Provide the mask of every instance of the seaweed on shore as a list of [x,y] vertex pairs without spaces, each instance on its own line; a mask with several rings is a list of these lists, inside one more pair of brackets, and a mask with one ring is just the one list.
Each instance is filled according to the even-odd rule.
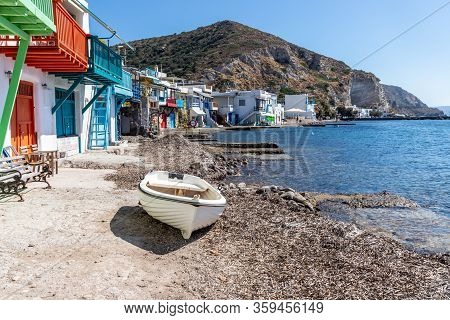
[[135,141],[140,142],[137,151],[137,155],[142,158],[145,165],[139,166],[128,166],[120,168],[114,173],[107,176],[106,179],[115,182],[118,188],[125,189],[135,189],[146,173],[152,170],[160,170],[195,175],[207,180],[214,182],[223,180],[226,176],[239,174],[239,169],[242,163],[246,163],[246,159],[228,158],[221,155],[214,155],[207,151],[205,147],[196,142],[192,142],[179,135],[174,134],[155,139],[142,138]]
[[[315,206],[319,201],[335,199],[353,207],[404,205],[414,206],[414,203],[398,196],[385,194],[367,195],[328,195],[313,193],[298,194],[293,191],[274,192],[272,187],[260,188],[244,185],[227,185],[221,182],[225,176],[239,173],[240,161],[213,155],[200,145],[175,135],[154,140],[144,139],[140,141],[139,155],[144,158],[146,164],[155,169],[181,172],[197,175],[219,185],[227,200],[227,206],[223,215],[207,232],[201,230],[202,236],[188,245],[191,251],[190,258],[182,261],[189,278],[183,283],[185,289],[204,299],[450,299],[448,258],[439,256],[434,257],[421,255],[407,249],[397,241],[384,235],[361,229],[351,223],[338,222],[322,215]],[[134,189],[149,168],[122,168],[109,177],[121,188]],[[296,195],[299,201],[293,200]]]
[[360,229],[353,224],[334,221],[306,208],[281,199],[279,194],[261,195],[256,193],[254,188],[232,189],[225,192],[228,205],[223,217],[216,223],[207,235],[200,240],[203,249],[195,255],[197,270],[191,273],[188,287],[203,298],[210,299],[450,299],[449,266],[436,258],[427,257],[408,250],[398,242],[386,236]]

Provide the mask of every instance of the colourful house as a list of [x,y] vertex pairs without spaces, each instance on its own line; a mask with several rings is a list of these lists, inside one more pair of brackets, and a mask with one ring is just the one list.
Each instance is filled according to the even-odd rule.
[[[8,88],[5,96],[0,96],[0,101],[2,101],[2,106],[0,124],[0,145],[3,147],[6,141],[7,133],[15,108],[17,92],[27,99],[33,101],[28,97],[33,97],[30,87],[23,83],[20,92],[19,88],[22,71],[27,55],[28,48],[33,35],[46,36],[57,30],[54,21],[53,9],[51,0],[0,0],[0,35],[2,35],[2,41],[12,36],[14,37],[17,45],[17,50],[14,57],[15,61],[12,66],[12,70],[7,71],[8,79],[2,83],[1,87]],[[14,126],[11,130],[24,132],[21,137],[15,136],[10,139],[20,139],[29,143],[34,143],[33,139],[34,133],[33,124],[29,121],[33,111],[33,104],[29,101],[23,101],[25,106],[23,114],[15,114],[15,122]]]
[[[116,120],[111,118],[116,114],[117,104],[123,100],[121,96],[129,96],[131,91],[129,84],[123,82],[122,58],[101,39],[90,34],[88,4],[83,0],[72,1],[50,0],[23,1],[27,5],[31,2],[41,5],[46,4],[44,9],[51,14],[51,21],[55,21],[53,25],[45,25],[42,32],[33,31],[28,37],[29,49],[25,52],[22,39],[25,34],[18,32],[8,33],[0,28],[0,55],[0,69],[11,70],[14,63],[22,68],[21,82],[16,71],[11,72],[11,88],[17,81],[18,95],[12,106],[9,92],[6,106],[2,115],[2,126],[0,132],[3,146],[11,145],[13,149],[23,145],[38,144],[41,150],[58,150],[63,155],[69,156],[84,151],[91,146],[98,145],[105,146],[115,138],[115,134],[107,137]],[[29,21],[30,14],[20,7],[13,12],[17,15],[8,21],[17,22]],[[1,11],[1,7],[22,1],[0,0],[0,26],[4,25],[6,19],[11,16],[10,12]],[[0,86],[10,80],[0,74]],[[38,13],[36,17],[41,17],[43,13]],[[2,92],[0,92],[0,101],[2,101]],[[110,100],[113,105],[105,103]]]

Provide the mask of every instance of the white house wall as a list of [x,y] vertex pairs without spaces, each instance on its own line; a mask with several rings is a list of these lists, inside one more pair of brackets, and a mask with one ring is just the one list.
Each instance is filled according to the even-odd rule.
[[[238,114],[239,120],[240,123],[243,120],[256,110],[253,109],[256,107],[256,100],[255,96],[251,93],[245,93],[238,95],[234,98],[234,114]],[[245,106],[240,106],[239,104],[239,100],[245,100]]]
[[306,94],[302,94],[300,95],[286,95],[285,98],[285,110],[294,109],[298,109],[305,110],[306,112],[307,104],[307,96]]
[[[75,91],[75,118],[76,132],[77,136],[57,138],[56,131],[56,116],[50,112],[55,104],[55,88],[59,88],[67,90],[71,85],[68,81],[61,78],[57,78],[36,68],[24,65],[22,73],[21,80],[29,82],[33,84],[33,91],[35,129],[37,136],[37,142],[40,150],[58,150],[67,154],[71,155],[87,149],[87,142],[90,117],[90,113],[87,111],[83,117],[81,111],[93,95],[93,92],[90,86],[79,85]],[[0,55],[0,111],[3,112],[4,104],[9,84],[9,77],[4,73],[13,69],[14,61],[13,59]],[[5,141],[5,147],[10,145],[11,139],[11,129],[9,126]],[[81,149],[79,145],[81,139]],[[46,87],[42,86],[46,83]]]
[[[24,65],[22,72],[21,80],[29,82],[33,84],[33,93],[35,128],[37,135],[37,140],[38,144],[41,149],[52,150],[56,149],[56,129],[55,118],[51,114],[51,108],[53,107],[55,98],[54,91],[54,77],[35,68]],[[0,54],[0,109],[2,113],[9,84],[9,78],[4,72],[12,71],[15,61]],[[10,146],[11,140],[11,129],[9,125],[5,141],[5,147]],[[47,88],[42,86],[47,83]]]

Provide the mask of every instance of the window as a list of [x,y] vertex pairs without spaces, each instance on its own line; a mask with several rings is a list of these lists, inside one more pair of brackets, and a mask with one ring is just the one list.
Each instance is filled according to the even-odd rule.
[[239,99],[239,106],[245,106],[246,105],[246,101],[243,99]]
[[[63,104],[56,112],[56,121],[57,137],[71,136],[75,134],[75,98],[73,92],[69,97]],[[56,102],[62,99],[66,93],[66,90],[56,88],[55,92],[56,98]]]

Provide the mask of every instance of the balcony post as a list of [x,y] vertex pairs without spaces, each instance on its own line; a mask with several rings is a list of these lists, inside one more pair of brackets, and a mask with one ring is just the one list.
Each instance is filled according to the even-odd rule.
[[20,39],[20,42],[17,55],[12,74],[4,106],[1,117],[0,124],[0,145],[3,149],[5,143],[6,133],[8,129],[12,114],[20,81],[23,66],[25,61],[29,43],[30,38],[27,34],[26,37]]

